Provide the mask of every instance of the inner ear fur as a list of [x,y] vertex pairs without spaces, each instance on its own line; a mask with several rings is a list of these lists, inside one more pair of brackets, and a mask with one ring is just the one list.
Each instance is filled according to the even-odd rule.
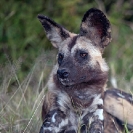
[[103,12],[98,9],[93,8],[89,10],[85,13],[83,18],[82,21],[80,28],[80,34],[81,36],[85,36],[86,38],[91,40],[94,44],[95,45],[97,46],[102,50],[108,45],[111,40],[111,29],[109,20],[107,19]]
[[70,32],[68,31],[60,25],[55,22],[49,18],[43,15],[38,15],[38,19],[39,19],[42,25],[43,26],[46,33],[48,39],[50,40],[54,47],[58,48],[60,46],[61,42],[65,40],[66,38],[70,37]]

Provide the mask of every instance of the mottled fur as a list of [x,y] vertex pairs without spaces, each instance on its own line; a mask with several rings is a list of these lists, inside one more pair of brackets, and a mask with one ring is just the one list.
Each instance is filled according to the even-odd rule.
[[133,96],[130,94],[126,93],[121,90],[116,89],[112,89],[105,92],[104,104],[106,106],[104,107],[107,112],[111,114],[116,118],[120,120],[123,124],[127,124],[126,125],[131,131],[133,128]]
[[[111,30],[109,21],[106,17],[100,10],[92,8],[86,12],[82,20],[79,34],[75,34],[68,31],[64,28],[47,17],[42,15],[38,15],[38,17],[43,26],[47,36],[49,40],[50,40],[54,47],[58,48],[58,62],[54,67],[51,73],[48,83],[48,94],[46,94],[45,100],[42,108],[42,112],[43,124],[41,128],[40,133],[76,133],[79,131],[82,133],[116,133],[122,129],[116,124],[114,124],[115,119],[107,113],[103,111],[103,102],[104,92],[106,88],[106,84],[108,79],[108,67],[105,61],[102,57],[102,53],[111,40]],[[109,125],[106,123],[110,123]]]

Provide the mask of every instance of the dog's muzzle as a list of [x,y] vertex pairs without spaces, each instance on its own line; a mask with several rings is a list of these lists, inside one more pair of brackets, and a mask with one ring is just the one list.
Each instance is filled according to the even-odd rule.
[[59,78],[64,79],[68,78],[69,74],[69,72],[65,69],[58,69],[57,74]]
[[69,74],[70,74],[68,70],[64,68],[60,69],[58,69],[57,74],[57,76],[60,82],[64,85],[68,85],[69,83]]

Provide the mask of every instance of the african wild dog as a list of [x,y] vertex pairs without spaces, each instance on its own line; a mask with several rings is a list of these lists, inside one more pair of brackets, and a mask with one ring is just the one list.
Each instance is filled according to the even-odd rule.
[[45,102],[43,106],[43,124],[40,130],[40,133],[78,133],[76,132],[85,133],[117,133],[121,128],[116,122],[114,125],[115,118],[112,122],[113,117],[107,113],[103,111],[103,100],[104,92],[106,89],[106,85],[108,78],[108,67],[105,61],[102,57],[103,52],[105,47],[110,43],[111,39],[111,32],[110,23],[102,11],[92,8],[86,12],[82,20],[79,34],[75,34],[70,32],[64,28],[47,17],[42,15],[37,15],[44,28],[47,36],[49,40],[50,40],[54,47],[58,48],[58,62],[54,67],[51,73],[48,84],[48,92],[45,98]]

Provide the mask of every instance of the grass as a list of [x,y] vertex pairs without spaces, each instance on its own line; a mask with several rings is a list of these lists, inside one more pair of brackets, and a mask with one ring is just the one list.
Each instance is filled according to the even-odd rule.
[[[44,53],[37,58],[34,65],[29,73],[25,79],[21,81],[19,79],[18,73],[19,69],[15,64],[11,64],[9,59],[7,66],[5,66],[2,71],[4,73],[1,78],[0,95],[0,132],[3,133],[32,133],[30,132],[38,133],[40,128],[41,123],[42,125],[41,116],[41,108],[44,95],[46,88],[46,83],[48,78],[47,78],[53,65],[53,59],[55,54],[51,54],[54,52],[50,52],[45,54]],[[46,57],[48,56],[49,58]]]

